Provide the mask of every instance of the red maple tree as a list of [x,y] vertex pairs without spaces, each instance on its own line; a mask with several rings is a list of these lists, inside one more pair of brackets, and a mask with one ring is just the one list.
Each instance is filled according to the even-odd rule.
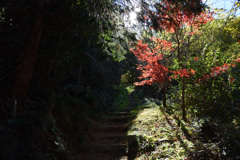
[[152,49],[149,48],[147,44],[143,44],[142,41],[138,41],[138,42],[135,46],[135,48],[131,48],[130,51],[132,51],[138,59],[144,63],[145,64],[138,64],[138,68],[136,68],[142,72],[142,75],[138,78],[143,81],[139,82],[134,83],[137,85],[145,85],[143,84],[151,85],[154,83],[158,83],[162,88],[166,82],[167,83],[172,80],[171,79],[169,75],[168,77],[169,70],[167,66],[163,65],[164,59],[163,60],[164,55],[160,53],[159,52],[160,49],[166,50],[170,50],[174,49],[171,46],[171,42],[163,41],[158,40],[160,39],[156,39],[156,41],[155,41],[158,45]]
[[[130,49],[135,55],[143,64],[138,64],[138,68],[143,74],[138,78],[142,81],[134,83],[137,85],[151,85],[154,83],[158,83],[163,90],[163,104],[166,108],[166,88],[172,78],[181,77],[183,85],[182,90],[182,102],[183,120],[186,117],[185,108],[184,96],[185,92],[185,79],[195,74],[195,72],[193,69],[189,69],[185,66],[182,52],[180,50],[181,43],[185,43],[180,39],[180,30],[189,26],[190,30],[184,34],[190,36],[194,34],[201,34],[197,32],[202,24],[206,24],[207,22],[212,20],[212,13],[203,11],[197,15],[192,12],[188,10],[184,10],[181,5],[177,5],[180,3],[173,1],[165,0],[159,4],[164,7],[161,11],[157,13],[149,10],[147,15],[145,15],[146,21],[152,21],[154,16],[160,30],[163,29],[167,33],[172,32],[176,37],[176,42],[169,42],[165,40],[156,37],[152,37],[152,39],[155,43],[155,48],[149,48],[147,44],[143,44],[143,41],[138,41],[134,48]],[[169,52],[170,54],[176,52],[178,57],[179,65],[179,69],[174,71],[170,71],[167,65],[168,59],[164,58],[163,51]],[[192,6],[196,5],[195,2],[190,2]],[[173,47],[173,43],[175,43],[177,47]],[[198,57],[194,59],[197,61]],[[151,28],[155,28],[152,25]],[[174,76],[170,76],[171,73]]]

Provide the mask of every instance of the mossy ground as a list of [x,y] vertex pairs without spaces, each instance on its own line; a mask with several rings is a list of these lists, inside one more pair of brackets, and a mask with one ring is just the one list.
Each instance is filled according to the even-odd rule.
[[202,142],[199,137],[199,133],[201,125],[201,121],[194,121],[186,123],[177,118],[177,115],[170,115],[158,106],[153,106],[148,108],[142,109],[138,111],[135,111],[135,117],[130,128],[128,132],[129,135],[136,135],[137,139],[139,145],[138,154],[135,159],[144,160],[170,159],[174,160],[195,159],[218,159],[220,150],[217,144],[218,143]]

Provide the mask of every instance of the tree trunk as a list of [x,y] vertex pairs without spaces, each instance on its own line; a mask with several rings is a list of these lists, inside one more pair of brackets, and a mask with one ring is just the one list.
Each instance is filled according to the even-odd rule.
[[186,86],[185,77],[183,77],[182,82],[182,98],[181,96],[182,100],[182,106],[181,104],[182,112],[182,118],[185,122],[186,120],[186,114],[185,99],[185,90]]
[[[185,100],[185,88],[186,86],[185,77],[183,77],[182,82],[182,98],[181,96],[182,102],[181,106],[182,112],[182,118],[185,122],[186,120],[186,115]],[[182,69],[185,69],[185,66],[183,65],[183,61],[182,57],[183,58],[181,53],[180,51],[180,47],[179,32],[178,34],[179,30],[179,28],[176,32],[176,37],[178,45],[177,46],[177,52],[178,60],[180,63],[180,67],[181,65]]]
[[166,87],[164,85],[163,90],[163,107],[166,108],[167,108],[166,101]]
[[40,0],[36,1],[36,6],[37,5],[35,14],[30,31],[29,32],[28,38],[24,47],[22,51],[20,51],[21,61],[17,69],[15,80],[13,83],[13,98],[18,100],[23,98],[26,94],[33,74],[35,61],[36,59],[42,33],[43,29],[44,10],[45,3],[44,5],[44,1]]

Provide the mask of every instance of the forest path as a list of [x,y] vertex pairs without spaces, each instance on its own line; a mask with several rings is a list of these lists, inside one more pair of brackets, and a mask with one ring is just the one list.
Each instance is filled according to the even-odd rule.
[[92,139],[89,143],[89,150],[90,152],[85,155],[80,159],[85,160],[130,160],[127,155],[126,148],[127,150],[127,131],[130,124],[129,119],[130,114],[131,116],[131,112],[138,103],[137,102],[132,96],[129,96],[129,104],[126,108],[122,109],[119,109],[113,112],[107,113],[108,116],[106,117],[102,123],[101,127],[99,127],[98,132],[94,134]]

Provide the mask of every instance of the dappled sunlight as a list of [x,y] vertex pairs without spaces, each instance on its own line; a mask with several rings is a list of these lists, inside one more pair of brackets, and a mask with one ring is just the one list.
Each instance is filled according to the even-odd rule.
[[0,135],[0,160],[151,160],[168,159],[177,160],[240,159],[240,25],[240,0],[99,0],[55,1],[45,0],[1,0],[0,5]]
[[172,159],[198,159],[203,158],[207,159],[212,158],[214,159],[219,157],[220,152],[219,151],[218,143],[214,143],[202,142],[199,136],[199,128],[201,124],[196,125],[193,121],[194,125],[182,121],[175,116],[167,113],[159,107],[155,106],[156,107],[151,107],[140,110],[136,117],[133,121],[133,123],[128,132],[129,135],[135,135],[139,145],[137,157],[136,159],[159,159],[163,158]]

